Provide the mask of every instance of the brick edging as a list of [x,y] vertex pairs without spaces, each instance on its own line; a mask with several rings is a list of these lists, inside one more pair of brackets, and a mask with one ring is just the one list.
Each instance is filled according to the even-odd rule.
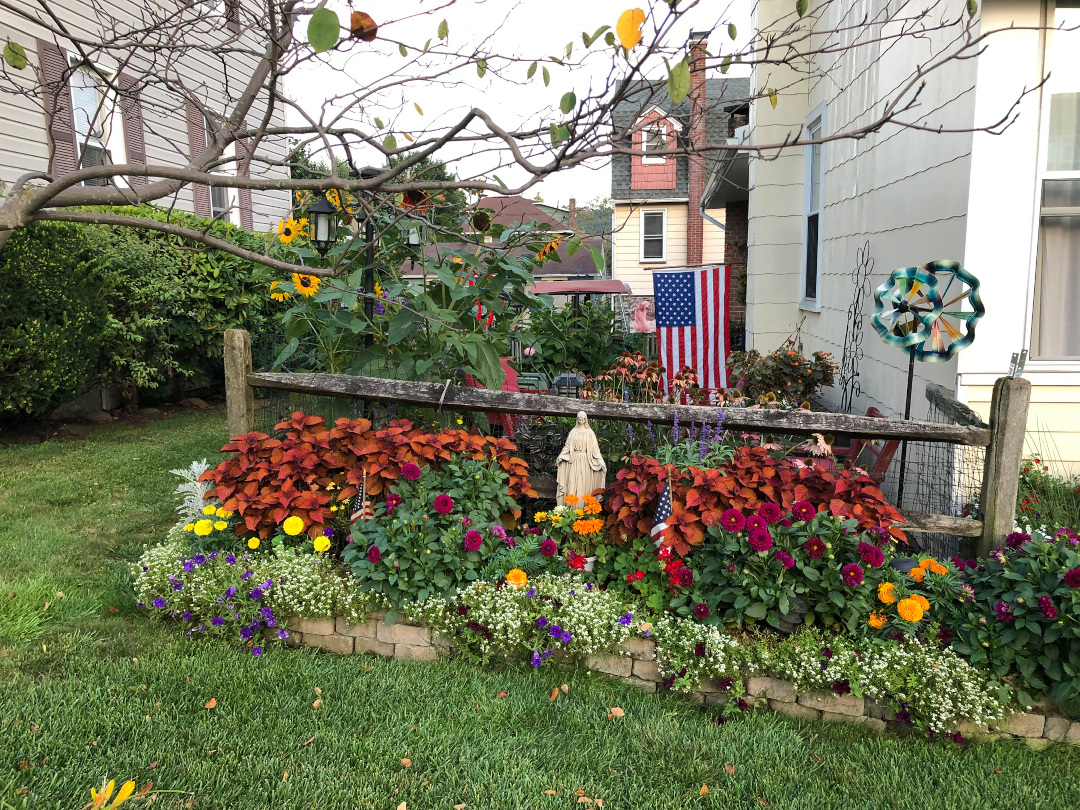
[[[349,625],[343,616],[332,619],[293,619],[288,622],[289,646],[306,646],[342,654],[369,653],[399,660],[435,661],[449,652],[453,646],[440,637],[432,638],[430,628],[400,621],[391,626],[385,625],[383,612],[368,615],[363,623]],[[772,677],[752,676],[747,678],[745,700],[751,706],[802,719],[857,723],[878,731],[889,729],[904,733],[911,727],[899,723],[887,709],[869,698],[818,692],[798,692],[792,682]],[[1041,749],[1055,742],[1080,745],[1080,720],[1035,713],[1019,713],[1011,716],[1000,726],[979,725],[965,721],[957,729],[966,736],[978,739],[1022,738],[1031,748]],[[614,654],[587,655],[584,662],[585,669],[611,676],[649,693],[655,693],[662,679],[656,660],[655,641],[639,638],[625,641]],[[692,701],[710,706],[725,705],[732,697],[713,682],[701,682],[696,690],[685,695]]]

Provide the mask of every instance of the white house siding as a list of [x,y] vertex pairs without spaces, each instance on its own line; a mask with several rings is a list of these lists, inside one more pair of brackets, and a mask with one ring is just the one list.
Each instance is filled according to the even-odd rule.
[[[748,344],[764,353],[777,347],[802,323],[801,336],[807,353],[824,349],[840,361],[853,289],[851,274],[859,248],[868,240],[875,266],[871,281],[873,288],[886,281],[893,269],[940,259],[965,260],[964,231],[971,149],[971,135],[934,135],[890,126],[861,140],[840,140],[823,145],[824,182],[822,192],[819,312],[800,308],[804,254],[805,162],[803,147],[790,148],[774,160],[751,159],[751,189],[748,226]],[[780,89],[777,108],[763,101],[753,105],[751,143],[777,142],[797,133],[810,113],[824,103],[824,135],[850,130],[873,121],[874,109],[917,64],[926,62],[943,44],[932,37],[928,40],[901,40],[887,49],[865,45],[827,63],[828,80],[800,80],[788,69],[760,68],[752,80],[754,86]],[[863,301],[863,358],[859,366],[862,394],[852,406],[859,412],[872,405],[889,415],[903,412],[908,355],[880,341],[870,323],[873,299]],[[926,113],[925,123],[952,128],[970,127],[974,105],[975,64],[957,61],[929,77],[918,108]],[[881,7],[881,1],[857,0],[843,6],[829,5],[819,29],[853,26],[864,39],[875,32],[858,24]],[[913,417],[925,415],[924,384],[931,381],[955,387],[956,361],[945,364],[917,364]],[[790,13],[787,0],[765,0],[758,6],[758,24]],[[828,405],[838,405],[840,390],[837,386],[824,392]],[[855,34],[844,34],[841,41],[849,43]]]
[[[653,294],[652,271],[657,268],[686,266],[686,240],[687,206],[685,202],[641,205],[615,204],[614,223],[613,278],[627,282],[635,296],[649,296]],[[667,210],[666,232],[667,236],[666,262],[641,262],[640,233],[641,210]]]
[[[4,125],[0,129],[0,181],[8,185],[28,171],[49,171],[49,160],[44,109],[41,100],[32,95],[0,94],[4,104]],[[187,164],[189,141],[183,100],[155,86],[145,89],[141,95],[147,163],[176,166]],[[196,91],[209,106],[224,109],[225,91],[220,61],[204,53],[188,52],[169,68],[168,77]],[[53,41],[54,37],[43,27],[33,24],[5,9],[0,9],[0,41],[13,40],[24,47],[30,64],[21,71],[8,70],[4,91],[11,90],[10,81],[29,91],[37,81],[35,70],[39,62],[36,43],[37,38]],[[71,31],[93,38],[100,35],[101,23],[92,5],[84,0],[51,0],[49,5]],[[269,229],[288,209],[288,192],[252,191],[253,226],[256,231]],[[254,64],[254,57],[239,54],[229,57],[230,92],[237,96]],[[216,42],[232,36],[219,13],[202,11],[204,35]],[[117,18],[133,20],[143,3],[130,0],[103,0],[102,5]],[[187,186],[172,199],[164,199],[157,202],[194,212],[193,190]],[[287,148],[283,140],[266,139],[260,144],[259,153],[281,160]],[[262,170],[254,163],[251,170],[254,177],[287,177],[285,169]],[[256,103],[248,120],[260,121],[265,109],[265,100]],[[147,67],[133,63],[124,71],[136,77]],[[250,34],[243,36],[247,47],[261,48]],[[245,7],[255,11],[259,4],[253,0],[244,0]],[[283,113],[274,114],[273,124],[284,125]],[[62,40],[58,44],[70,51],[70,45]]]

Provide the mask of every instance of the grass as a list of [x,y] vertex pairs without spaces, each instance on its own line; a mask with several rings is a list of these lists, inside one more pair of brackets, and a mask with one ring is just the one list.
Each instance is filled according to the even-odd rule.
[[[173,631],[138,616],[129,594],[124,564],[172,522],[170,470],[214,454],[224,432],[222,414],[180,414],[150,427],[105,429],[86,442],[0,449],[0,587],[6,603],[0,613],[0,808],[80,808],[102,776],[156,782],[158,808],[397,808],[548,808],[583,807],[576,790],[610,808],[1045,808],[1080,807],[1080,751],[1062,745],[1037,753],[1018,743],[956,745],[865,732],[862,728],[800,722],[762,712],[715,726],[710,713],[670,695],[644,696],[613,682],[575,671],[482,671],[463,662],[417,664],[274,649],[259,660],[213,643],[185,642]],[[565,682],[569,693],[550,702],[551,688]],[[608,708],[622,706],[625,717],[608,720]]]

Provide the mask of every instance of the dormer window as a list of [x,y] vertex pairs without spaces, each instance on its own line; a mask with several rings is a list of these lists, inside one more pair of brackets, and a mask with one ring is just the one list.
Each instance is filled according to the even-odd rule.
[[666,153],[668,146],[668,129],[661,121],[643,128],[643,163],[650,164],[663,164],[666,160]]

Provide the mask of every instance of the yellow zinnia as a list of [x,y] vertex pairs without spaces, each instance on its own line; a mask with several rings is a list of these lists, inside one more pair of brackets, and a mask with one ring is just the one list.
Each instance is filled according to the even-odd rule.
[[247,541],[247,545],[250,549],[254,550],[259,547],[261,542],[258,537],[252,537]]
[[549,513],[545,512],[537,512],[534,516],[534,520],[538,523],[542,522],[547,519]]
[[322,553],[326,551],[330,548],[330,540],[324,536],[318,536],[313,543],[314,550],[318,553]]
[[194,524],[194,532],[199,536],[205,537],[213,531],[213,523],[208,519],[203,519]]
[[290,294],[284,290],[275,292],[275,288],[284,283],[280,281],[272,281],[270,287],[270,296],[273,300],[281,302],[287,300],[290,296]]
[[300,534],[304,529],[304,520],[298,516],[293,515],[287,518],[282,525],[282,527],[286,534],[293,536]]
[[884,582],[878,585],[878,597],[881,602],[885,604],[893,604],[896,600],[894,593],[893,594],[894,586],[892,582]]
[[901,618],[909,622],[916,623],[922,619],[924,611],[918,601],[912,597],[900,600],[897,604],[897,611]]
[[867,623],[874,629],[879,629],[883,627],[887,620],[885,615],[878,611],[873,611]]
[[215,515],[217,510],[214,506],[210,505],[206,505],[202,511],[204,515]]
[[507,573],[505,578],[506,582],[515,588],[519,589],[523,587],[527,584],[527,576],[524,571],[514,568]]
[[318,277],[306,274],[293,273],[292,279],[294,287],[298,293],[306,297],[310,297],[314,295],[318,292],[320,281]]
[[228,525],[226,521],[220,520],[213,524],[214,529],[220,531],[226,529]]

